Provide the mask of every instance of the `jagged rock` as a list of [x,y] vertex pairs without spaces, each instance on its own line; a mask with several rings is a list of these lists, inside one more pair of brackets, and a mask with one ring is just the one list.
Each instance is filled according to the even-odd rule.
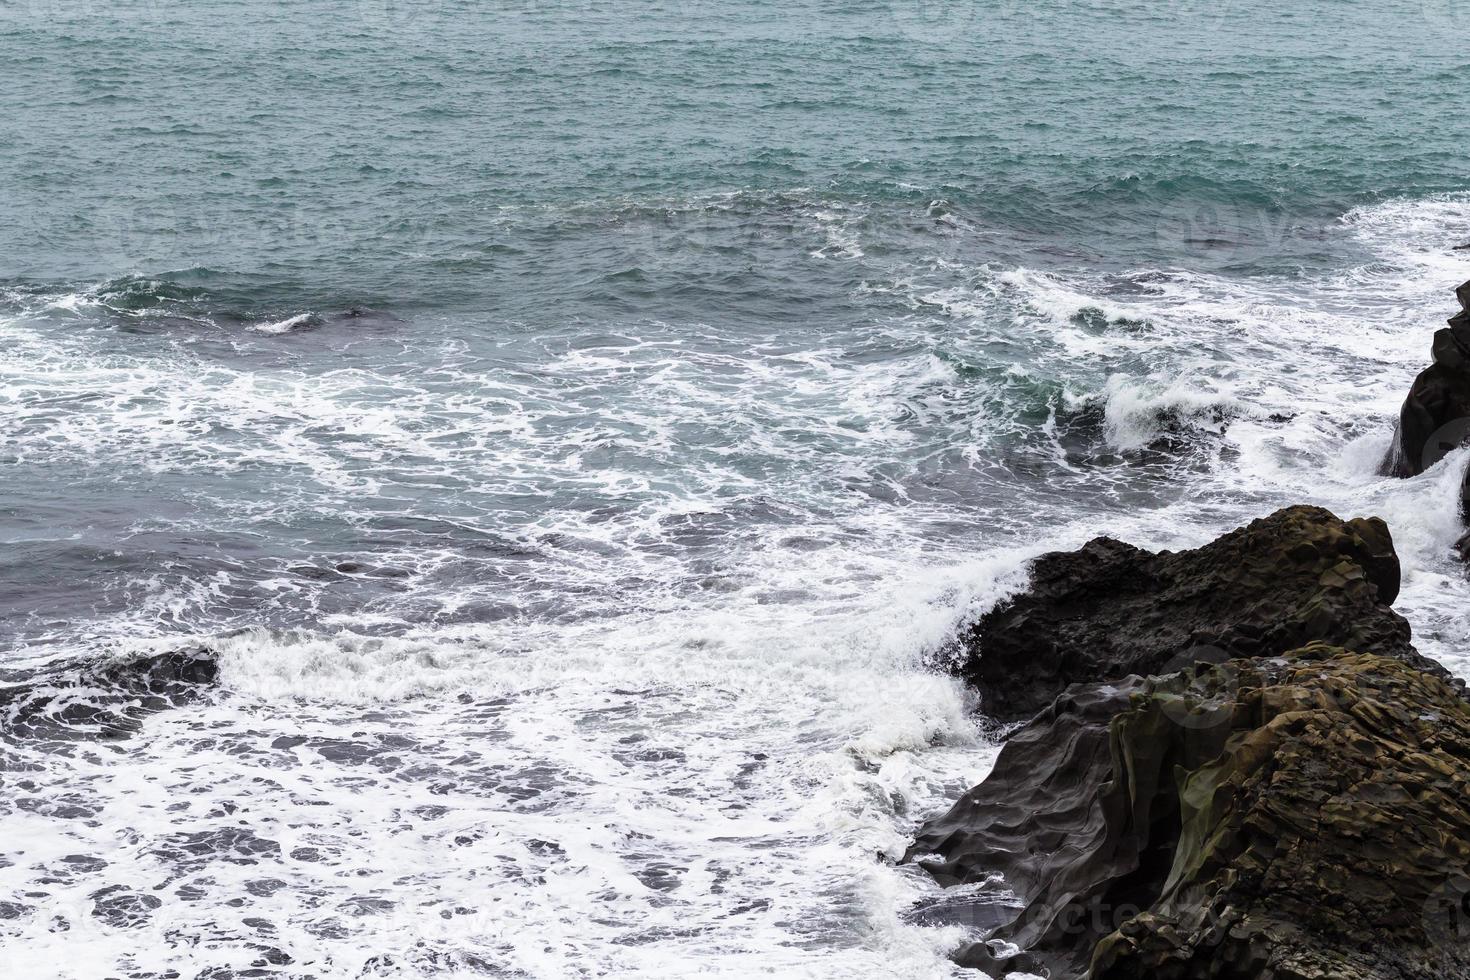
[[[1380,468],[1385,475],[1408,477],[1418,475],[1437,463],[1448,453],[1470,441],[1470,282],[1465,282],[1455,292],[1462,309],[1449,321],[1449,326],[1435,333],[1432,348],[1433,363],[1416,378],[1402,408],[1392,444]],[[1470,469],[1461,481],[1459,510],[1462,520],[1470,521]],[[1454,551],[1461,561],[1470,562],[1470,531],[1454,545]]]
[[[922,827],[911,852],[943,885],[977,882],[998,870],[1026,905],[1021,915],[990,938],[1017,944],[1056,978],[1107,980],[1442,980],[1470,977],[1470,711],[1462,687],[1391,658],[1316,644],[1280,657],[1203,665],[1167,677],[1074,688],[1026,725],[1004,748],[990,777],[943,816]],[[959,962],[988,950],[972,947],[955,955]],[[1005,962],[987,967],[997,977]]]
[[1432,466],[1470,437],[1470,281],[1455,290],[1462,309],[1448,321],[1450,326],[1436,331],[1432,345],[1433,363],[1417,376],[1403,405],[1392,445],[1381,467],[1383,474],[1401,477],[1415,476]]
[[1409,624],[1389,608],[1399,591],[1400,567],[1387,526],[1376,517],[1343,521],[1322,508],[1299,506],[1281,510],[1192,551],[1151,553],[1110,538],[1094,539],[1078,551],[1043,555],[1033,563],[1030,590],[982,616],[963,639],[962,676],[982,694],[982,711],[1001,720],[1021,719],[1044,707],[1070,684],[1166,672],[1194,662],[1278,654],[1317,640],[1396,657],[1433,672],[1443,668],[1412,650]]
[[[1135,676],[1114,685],[1078,685],[1071,688],[1007,740],[988,779],[970,791],[945,814],[923,825],[904,860],[920,859],[921,866],[945,887],[986,882],[997,872],[1005,879],[993,886],[1007,888],[1028,903],[1021,917],[1000,929],[999,937],[1028,949],[1043,947],[1049,961],[1085,961],[1103,930],[1079,930],[1075,922],[1059,922],[1055,935],[1043,937],[1049,923],[1040,922],[1052,887],[1064,890],[1080,866],[1090,880],[1115,875],[1120,878],[1139,865],[1146,840],[1116,828],[1123,814],[1111,813],[1100,797],[1113,772],[1109,726],[1145,683]],[[956,963],[981,969],[998,979],[1007,972],[1036,972],[1040,966],[1034,957],[1005,966],[984,943],[975,943],[954,953]]]

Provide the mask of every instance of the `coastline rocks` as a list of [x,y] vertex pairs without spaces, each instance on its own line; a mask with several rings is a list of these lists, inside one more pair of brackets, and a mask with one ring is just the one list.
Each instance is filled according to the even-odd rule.
[[1300,506],[1283,509],[1192,551],[1151,553],[1110,538],[1096,538],[1078,551],[1046,554],[1033,562],[1031,589],[982,616],[962,638],[965,656],[958,670],[982,696],[982,711],[1001,720],[1021,720],[1043,708],[1071,684],[1167,672],[1199,661],[1220,662],[1236,657],[1271,656],[1321,640],[1356,651],[1373,651],[1442,675],[1443,668],[1412,650],[1409,624],[1388,606],[1398,595],[1400,567],[1387,526],[1377,517],[1343,521],[1321,507]]
[[923,824],[903,860],[916,861],[944,887],[991,882],[993,874],[1003,875],[1005,887],[1027,903],[1019,918],[1002,927],[993,937],[1034,952],[1006,961],[991,943],[975,943],[956,952],[952,958],[961,965],[983,969],[998,980],[1008,972],[1040,972],[1043,963],[1084,962],[1103,931],[1090,928],[1065,907],[1067,894],[1087,899],[1082,889],[1113,877],[1121,878],[1138,866],[1147,843],[1134,827],[1122,826],[1123,813],[1109,813],[1117,806],[1102,799],[1103,787],[1114,777],[1109,725],[1144,687],[1141,678],[1133,677],[1114,685],[1075,685],[1006,741],[989,776],[944,814]]
[[1433,363],[1417,376],[1403,405],[1392,445],[1380,468],[1385,475],[1411,477],[1421,473],[1470,438],[1470,281],[1455,290],[1462,309],[1449,322],[1449,326],[1435,332],[1432,347]]
[[1020,916],[992,936],[1025,950],[1024,959],[1005,960],[994,945],[977,944],[955,954],[959,963],[985,964],[993,975],[1045,967],[1054,978],[1193,980],[1398,980],[1470,976],[1470,707],[1458,686],[1394,658],[1315,644],[1279,657],[1208,664],[1162,678],[1072,688],[1007,742],[990,777],[920,832],[909,854],[945,885],[981,882],[998,870],[1025,904]]

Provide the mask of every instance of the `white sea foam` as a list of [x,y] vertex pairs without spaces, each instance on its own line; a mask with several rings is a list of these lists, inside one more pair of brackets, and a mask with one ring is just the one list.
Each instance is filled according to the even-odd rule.
[[[55,873],[44,910],[17,922],[18,970],[66,962],[78,978],[110,969],[245,967],[266,948],[288,951],[297,970],[347,976],[373,966],[409,976],[477,963],[552,978],[599,970],[642,976],[685,976],[692,962],[721,977],[758,971],[949,976],[942,953],[962,932],[907,928],[901,914],[931,885],[873,862],[874,854],[900,855],[910,812],[927,812],[982,775],[990,757],[956,681],[918,668],[922,653],[945,640],[964,616],[1020,585],[1019,562],[1008,560],[936,571],[814,620],[808,606],[751,606],[644,617],[568,630],[373,638],[273,636],[256,631],[218,640],[227,702],[159,715],[110,763],[94,757],[48,761],[35,793],[81,799],[105,821],[58,820],[43,807],[20,812],[7,826],[28,862],[0,869],[0,881],[19,888],[42,868]],[[133,930],[107,927],[93,913],[112,885],[163,901]],[[63,859],[74,853],[103,860],[72,869]],[[196,936],[186,951],[169,941],[177,929]],[[200,933],[200,908],[209,908],[211,926]],[[51,931],[59,915],[71,932]]]
[[[943,955],[969,933],[911,925],[905,913],[938,890],[913,868],[891,868],[914,827],[982,776],[993,757],[961,684],[925,667],[962,622],[1022,585],[1025,558],[1106,532],[1153,547],[1193,546],[1277,506],[1302,501],[1389,519],[1405,565],[1402,608],[1423,648],[1469,674],[1463,573],[1448,560],[1466,451],[1408,482],[1376,475],[1395,412],[1463,273],[1449,246],[1470,239],[1470,201],[1451,198],[1382,204],[1350,213],[1340,228],[1375,260],[1323,279],[1242,280],[1170,268],[1117,277],[966,266],[946,257],[865,288],[906,299],[907,316],[819,346],[656,322],[586,346],[520,347],[489,363],[452,339],[426,339],[400,359],[306,371],[258,335],[238,362],[204,358],[188,334],[133,351],[75,323],[96,314],[84,293],[0,321],[0,448],[23,464],[151,482],[187,474],[197,500],[166,531],[250,539],[338,519],[360,537],[365,555],[290,554],[195,574],[156,569],[132,584],[127,605],[37,656],[94,657],[98,635],[126,658],[180,633],[208,637],[221,656],[220,701],[159,713],[132,739],[59,754],[18,749],[39,765],[6,821],[12,855],[0,883],[25,909],[3,925],[17,975],[95,976],[174,969],[186,975],[286,954],[304,975],[450,976],[492,969],[538,977],[620,975],[956,976]],[[856,211],[806,216],[832,235],[823,257],[857,259],[864,217]],[[1174,465],[1137,453],[1178,427]],[[331,605],[335,590],[384,583],[369,601]],[[134,896],[138,921],[129,928],[116,895]],[[260,625],[305,609],[299,628]]]
[[306,312],[277,321],[258,323],[251,328],[255,331],[266,334],[278,335],[290,333],[316,324],[319,318],[314,313]]
[[1108,379],[1104,395],[1106,435],[1110,444],[1122,449],[1141,449],[1156,440],[1170,424],[1179,424],[1221,432],[1225,430],[1227,420],[1244,409],[1233,396],[1222,393],[1214,379],[1194,379],[1184,375],[1169,378],[1140,380],[1114,375]]

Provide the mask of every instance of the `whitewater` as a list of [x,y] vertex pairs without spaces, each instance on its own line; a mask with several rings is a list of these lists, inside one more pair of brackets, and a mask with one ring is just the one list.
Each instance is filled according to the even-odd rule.
[[[1389,520],[1406,567],[1402,610],[1422,647],[1465,675],[1464,577],[1450,562],[1463,451],[1415,482],[1377,476],[1397,405],[1463,262],[1451,247],[1470,237],[1470,199],[1453,196],[1354,209],[1339,224],[1374,260],[1321,278],[1239,281],[1173,268],[1094,277],[943,264],[871,289],[899,290],[913,314],[867,338],[895,352],[875,366],[833,350],[688,349],[657,334],[565,344],[541,365],[552,384],[473,376],[452,344],[413,367],[346,366],[305,378],[286,359],[247,371],[207,366],[191,333],[147,357],[118,353],[106,331],[85,325],[120,287],[9,296],[3,327],[3,452],[13,460],[137,467],[163,483],[177,473],[229,475],[254,465],[310,474],[309,494],[222,505],[235,523],[211,531],[250,536],[295,508],[329,509],[378,546],[366,562],[318,560],[304,576],[296,556],[217,557],[207,572],[121,574],[93,618],[66,625],[33,613],[5,670],[9,683],[55,685],[160,650],[202,643],[219,656],[219,689],[204,702],[158,713],[125,740],[7,741],[6,833],[26,858],[2,866],[8,960],[18,975],[333,975],[683,975],[952,976],[945,954],[976,922],[927,912],[939,890],[911,868],[893,866],[916,822],[983,777],[996,748],[972,697],[942,669],[958,626],[1024,585],[1026,559],[1104,533],[1156,547],[1186,547],[1282,504],[1304,501]],[[411,492],[449,479],[508,500],[503,508],[435,518],[412,506]],[[975,409],[1029,383],[1042,360],[1061,381],[1042,395],[1034,428]],[[650,472],[687,426],[718,429],[711,453],[678,471]],[[575,488],[590,504],[523,517],[514,488]],[[1023,357],[977,363],[998,309],[1006,312]],[[1032,466],[1029,482],[984,479],[1002,452]],[[593,407],[636,376],[620,417],[603,420]],[[882,471],[898,446],[917,461],[905,471]],[[930,340],[941,327],[957,352],[938,357]],[[767,469],[741,469],[757,440]],[[605,496],[636,499],[631,508],[592,506]],[[393,542],[417,521],[423,540]]]
[[[6,976],[48,978],[668,977],[959,978],[947,954],[1004,916],[993,890],[945,891],[900,858],[917,827],[986,775],[1002,735],[950,669],[963,626],[1026,586],[1030,559],[1105,534],[1151,548],[1191,548],[1289,503],[1385,518],[1403,564],[1402,612],[1420,650],[1470,678],[1470,581],[1452,556],[1467,450],[1410,480],[1377,475],[1401,402],[1470,271],[1470,172],[1462,120],[1464,5],[1433,0],[909,2],[315,0],[311,3],[46,0],[0,6],[0,967]],[[184,665],[207,684],[166,698],[140,680],[154,663]]]

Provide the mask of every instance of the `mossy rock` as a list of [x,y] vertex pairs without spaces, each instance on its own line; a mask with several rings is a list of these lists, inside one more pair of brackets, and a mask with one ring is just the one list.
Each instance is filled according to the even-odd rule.
[[[983,882],[996,871],[1026,904],[1018,917],[993,935],[1028,951],[1011,969],[1047,969],[1056,978],[1192,980],[1440,980],[1470,977],[1470,750],[1470,708],[1459,685],[1392,657],[1314,644],[1276,657],[1203,664],[1169,676],[1073,688],[1009,740],[988,779],[920,833],[910,854],[945,884]],[[1000,976],[1007,964],[979,945],[956,956]]]

